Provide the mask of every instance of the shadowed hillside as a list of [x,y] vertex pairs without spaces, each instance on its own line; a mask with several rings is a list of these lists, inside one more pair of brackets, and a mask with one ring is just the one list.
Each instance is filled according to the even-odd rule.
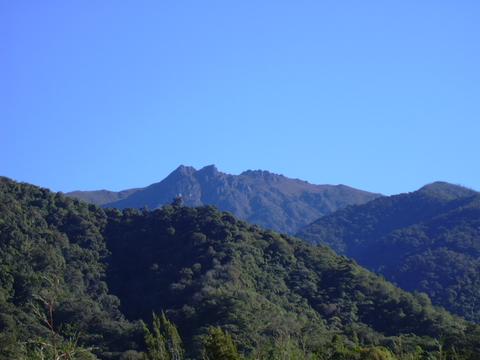
[[472,320],[480,321],[480,231],[480,196],[476,191],[441,182],[428,185],[415,192],[377,199],[365,205],[350,207],[319,219],[301,231],[298,236],[313,243],[329,245],[339,253],[347,255],[366,267],[380,273],[404,289],[426,292],[436,304],[444,306],[451,311]]

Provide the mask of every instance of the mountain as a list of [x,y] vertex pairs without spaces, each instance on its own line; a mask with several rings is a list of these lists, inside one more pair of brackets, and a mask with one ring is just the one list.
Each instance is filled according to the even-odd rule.
[[316,244],[330,245],[336,252],[350,257],[369,269],[379,273],[405,290],[425,292],[432,298],[433,303],[443,306],[452,312],[474,321],[480,322],[480,245],[480,194],[470,189],[446,183],[438,182],[426,186],[412,193],[380,198],[363,205],[349,207],[319,219],[299,232],[298,236]]
[[[144,208],[154,209],[169,203],[176,195],[181,194],[186,205],[190,206],[213,205],[222,210],[231,212],[239,218],[273,230],[292,234],[319,217],[351,204],[362,204],[380,196],[375,194],[355,189],[342,185],[315,185],[296,179],[292,179],[265,171],[246,171],[239,175],[231,175],[220,172],[212,165],[203,168],[198,171],[192,167],[181,166],[162,181],[141,189],[126,190],[131,193],[121,199],[110,202],[104,202],[105,196],[100,197],[98,192],[79,192],[66,194],[75,197],[107,207],[123,208]],[[109,192],[108,196],[119,196]]]
[[169,204],[156,211],[103,209],[33,186],[0,177],[0,359],[24,359],[51,358],[40,355],[65,343],[82,348],[76,350],[74,359],[155,359],[142,353],[156,344],[142,335],[144,327],[135,321],[140,318],[149,323],[152,311],[165,314],[177,324],[189,358],[201,358],[202,344],[209,340],[206,335],[219,327],[230,334],[243,355],[250,359],[349,359],[356,360],[391,359],[476,359],[480,342],[480,328],[431,305],[429,298],[423,294],[409,294],[325,247],[312,246],[301,240],[248,224],[210,206],[194,208]]
[[63,341],[51,331],[49,324],[54,325],[55,332],[62,332],[66,340],[80,334],[79,342],[87,348],[92,344],[99,349],[115,352],[129,349],[132,336],[126,334],[137,332],[141,337],[141,327],[125,320],[119,309],[119,300],[110,294],[105,283],[106,271],[105,262],[108,252],[102,232],[107,222],[106,213],[94,206],[31,185],[17,183],[6,178],[0,177],[0,359],[47,359],[58,358],[53,356],[41,356],[28,346],[39,343],[46,343],[43,339],[52,339],[58,347]]
[[102,205],[121,200],[126,198],[133,194],[142,189],[133,188],[135,189],[130,189],[124,190],[117,192],[106,190],[84,191],[73,191],[66,194],[68,196],[75,198],[97,205]]

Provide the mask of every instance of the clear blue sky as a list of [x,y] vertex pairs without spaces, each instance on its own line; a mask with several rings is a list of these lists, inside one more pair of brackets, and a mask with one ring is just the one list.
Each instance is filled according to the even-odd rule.
[[62,191],[106,188],[115,190],[146,185],[161,179],[180,164],[198,167],[213,163],[224,172],[237,173],[247,169],[265,169],[317,183],[340,183],[387,194],[410,191],[435,180],[444,180],[480,189],[480,2],[431,0],[364,1],[246,1],[140,1],[47,1],[0,0],[0,174]]

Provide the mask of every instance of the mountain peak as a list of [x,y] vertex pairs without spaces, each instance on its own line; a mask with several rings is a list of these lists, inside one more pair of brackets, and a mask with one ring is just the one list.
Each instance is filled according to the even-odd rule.
[[198,171],[198,172],[210,174],[215,174],[219,173],[219,171],[215,165],[213,164],[205,166],[199,170]]
[[[105,207],[130,208],[146,208],[155,209],[167,204],[178,194],[182,194],[187,206],[213,205],[223,210],[229,211],[241,218],[264,227],[287,233],[294,233],[304,226],[323,215],[352,204],[362,204],[379,196],[354,189],[340,189],[330,186],[314,185],[295,179],[290,179],[281,175],[262,170],[248,170],[239,175],[232,175],[219,171],[215,165],[209,165],[197,170],[190,166],[181,165],[166,178],[137,191],[131,196],[101,204]],[[89,194],[80,194],[84,199]],[[94,193],[91,198],[100,194]]]
[[419,189],[418,192],[432,197],[441,198],[447,200],[453,200],[459,198],[472,196],[478,193],[475,191],[462,186],[453,184],[446,182],[441,181],[437,181],[426,185]]
[[272,178],[276,177],[281,178],[279,177],[284,177],[283,175],[270,172],[266,170],[262,170],[258,169],[259,170],[247,170],[241,173],[240,175],[253,177],[257,177]]
[[196,172],[197,171],[194,167],[190,166],[181,165],[173,171],[169,176],[174,174],[185,175],[190,175]]

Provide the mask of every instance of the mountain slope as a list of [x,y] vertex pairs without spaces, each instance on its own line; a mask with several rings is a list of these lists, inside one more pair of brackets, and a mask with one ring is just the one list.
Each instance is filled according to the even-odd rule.
[[[312,246],[297,239],[262,229],[237,220],[230,213],[222,213],[211,207],[190,208],[182,206],[167,206],[152,212],[128,209],[123,212],[115,209],[103,210],[42,189],[0,178],[0,267],[0,359],[23,358],[12,354],[45,330],[35,317],[35,311],[29,304],[39,299],[35,296],[53,290],[41,279],[58,278],[58,300],[55,306],[55,327],[67,336],[77,329],[81,331],[80,345],[93,348],[93,352],[102,359],[139,359],[145,346],[135,324],[124,320],[119,311],[117,295],[121,302],[120,310],[131,320],[142,318],[148,321],[153,311],[164,311],[177,323],[190,355],[199,358],[201,340],[210,326],[219,326],[231,333],[242,352],[255,358],[269,358],[270,345],[278,347],[294,345],[303,350],[301,359],[319,358],[332,360],[340,358],[331,354],[331,348],[356,350],[376,345],[386,346],[402,360],[438,355],[440,337],[443,344],[443,354],[456,353],[462,356],[454,359],[474,359],[480,339],[479,328],[430,305],[428,297],[404,292],[345,258],[336,255],[327,248]],[[368,352],[357,352],[357,356],[348,359],[379,359],[365,356]]]
[[477,300],[480,296],[480,196],[477,192],[461,187],[444,183],[435,183],[426,186],[415,192],[377,199],[365,205],[349,207],[319,219],[301,231],[297,235],[313,243],[329,245],[339,253],[351,257],[367,268],[380,273],[404,289],[426,292],[432,299],[435,304],[441,305],[453,312],[475,321],[480,321],[480,304]]
[[446,313],[431,307],[427,297],[408,294],[370,273],[346,258],[337,256],[328,248],[311,246],[299,240],[237,221],[229,213],[221,213],[211,207],[192,208],[168,206],[147,214],[130,210],[126,213],[108,212],[113,217],[107,228],[108,245],[112,252],[109,279],[111,290],[121,299],[125,313],[130,319],[146,317],[151,311],[165,309],[180,326],[187,338],[195,336],[195,327],[191,328],[191,324],[221,325],[234,335],[246,350],[252,350],[265,341],[264,336],[273,333],[284,333],[294,337],[303,334],[308,341],[314,342],[317,335],[327,338],[334,332],[356,332],[363,342],[375,338],[379,341],[386,341],[385,337],[413,333],[422,336],[438,337],[441,333],[459,330]]
[[84,191],[73,191],[66,194],[67,196],[75,198],[97,205],[102,205],[124,199],[128,197],[141,189],[130,189],[124,190],[117,192],[106,190]]
[[[361,204],[380,196],[341,185],[336,186],[328,185],[313,185],[301,180],[292,179],[265,171],[247,171],[237,176],[220,172],[213,166],[207,166],[197,171],[191,167],[180,166],[164,180],[137,191],[123,199],[101,204],[105,207],[126,208],[144,208],[154,209],[170,202],[172,198],[181,194],[186,205],[190,206],[213,205],[222,210],[231,212],[241,219],[278,231],[286,233],[294,233],[299,229],[319,217],[351,204]],[[68,194],[79,197],[85,200],[92,199],[92,195],[88,193],[78,194]]]
[[[22,353],[25,344],[46,338],[51,338],[51,332],[45,322],[51,309],[54,316],[55,329],[67,338],[79,334],[79,344],[94,345],[101,350],[107,349],[115,355],[131,346],[131,333],[135,333],[135,326],[125,321],[119,310],[117,298],[109,294],[105,282],[105,258],[108,253],[102,233],[107,221],[104,212],[94,206],[30,185],[17,183],[0,176],[0,359],[31,359]],[[141,330],[137,325],[137,332]]]

